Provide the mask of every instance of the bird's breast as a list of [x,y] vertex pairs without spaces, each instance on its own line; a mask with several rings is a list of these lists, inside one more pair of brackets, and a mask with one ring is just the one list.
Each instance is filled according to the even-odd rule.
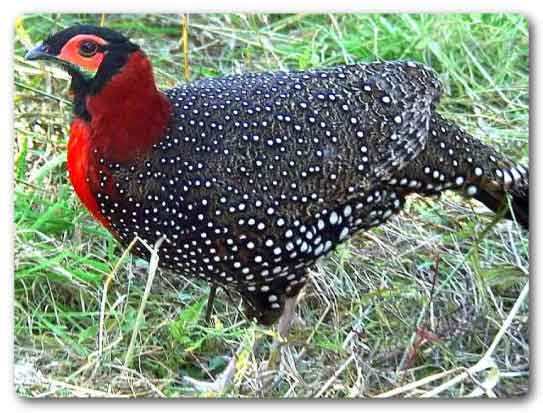
[[81,118],[75,118],[71,125],[69,143],[68,141],[67,166],[70,180],[75,191],[80,200],[96,219],[100,221],[105,227],[109,228],[109,224],[107,220],[100,211],[93,186],[99,185],[99,179],[97,169],[93,161],[91,141],[91,130],[89,124]]

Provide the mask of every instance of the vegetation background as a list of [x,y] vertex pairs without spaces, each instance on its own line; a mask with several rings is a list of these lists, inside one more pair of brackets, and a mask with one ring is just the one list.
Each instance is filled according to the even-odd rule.
[[[529,70],[528,23],[522,16],[510,14],[227,15],[223,14],[190,15],[187,44],[183,42],[183,15],[93,15],[42,14],[21,16],[16,22],[14,67],[15,89],[15,277],[15,390],[22,397],[177,397],[181,396],[268,397],[507,397],[527,395],[529,371],[528,286],[529,235],[512,222],[497,222],[487,209],[450,192],[436,199],[410,198],[404,212],[381,227],[354,237],[317,265],[298,309],[306,324],[295,327],[283,352],[283,362],[272,388],[261,389],[256,376],[258,365],[267,355],[273,331],[240,317],[238,297],[218,293],[211,325],[201,322],[209,288],[205,283],[159,272],[147,301],[143,323],[135,325],[146,282],[146,263],[124,256],[113,238],[88,215],[71,190],[65,171],[65,155],[70,117],[67,76],[61,69],[24,61],[25,50],[50,34],[76,23],[102,24],[125,33],[142,46],[152,60],[159,85],[165,89],[184,81],[236,72],[321,67],[379,59],[411,59],[427,63],[437,71],[447,90],[439,110],[476,136],[524,164],[528,163],[528,84]],[[181,377],[212,379],[227,365],[224,356],[239,350],[237,375],[224,394],[196,394]],[[108,276],[114,276],[106,296],[103,287]],[[132,334],[136,345],[129,350]]]

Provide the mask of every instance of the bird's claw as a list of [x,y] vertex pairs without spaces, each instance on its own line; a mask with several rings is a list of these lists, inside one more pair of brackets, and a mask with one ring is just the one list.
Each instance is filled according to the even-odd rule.
[[231,383],[235,374],[236,370],[236,358],[232,357],[224,371],[213,381],[202,381],[194,379],[188,376],[183,376],[182,381],[186,384],[190,385],[193,389],[199,393],[208,393],[223,394]]

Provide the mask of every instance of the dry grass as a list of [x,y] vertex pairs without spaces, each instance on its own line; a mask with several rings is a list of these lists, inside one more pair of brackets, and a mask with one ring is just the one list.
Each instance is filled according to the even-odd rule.
[[[23,17],[17,24],[15,65],[15,284],[15,387],[22,397],[175,397],[198,396],[249,397],[509,397],[527,395],[529,370],[528,313],[528,235],[512,222],[494,222],[490,212],[449,192],[439,199],[410,198],[404,213],[371,232],[359,234],[317,265],[302,298],[299,311],[306,324],[295,329],[283,351],[283,362],[273,388],[262,392],[255,378],[259,363],[266,357],[273,332],[241,317],[238,297],[218,293],[211,327],[201,322],[209,287],[201,282],[158,272],[146,300],[141,323],[137,322],[148,273],[146,264],[132,258],[120,259],[122,252],[108,233],[93,222],[72,193],[64,169],[67,129],[70,117],[65,73],[22,60],[24,49],[54,31],[79,21],[98,23],[102,16],[80,15],[36,15]],[[104,16],[106,25],[123,31],[142,44],[155,65],[158,82],[166,89],[181,81],[183,72],[192,79],[240,71],[323,66],[366,60],[412,58],[434,66],[445,83],[448,95],[443,101],[442,111],[480,138],[497,146],[515,160],[528,162],[528,29],[525,19],[511,15],[191,15],[189,30],[190,61],[184,57],[181,17],[168,15],[140,16]],[[216,376],[227,365],[222,355],[230,355],[238,348],[237,377],[225,394],[195,394],[182,380],[183,375],[204,379]],[[115,276],[104,295],[105,280],[115,272]]]

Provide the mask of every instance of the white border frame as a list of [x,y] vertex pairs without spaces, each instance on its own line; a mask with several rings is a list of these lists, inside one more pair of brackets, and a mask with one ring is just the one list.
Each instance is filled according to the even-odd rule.
[[0,203],[0,228],[4,228],[0,237],[0,262],[4,262],[0,292],[0,355],[0,395],[5,411],[57,412],[92,411],[99,409],[105,413],[125,408],[143,411],[159,408],[161,412],[195,408],[209,408],[221,413],[226,411],[249,412],[256,408],[266,410],[307,407],[314,408],[328,408],[333,401],[244,401],[240,402],[211,400],[207,401],[189,400],[165,401],[160,403],[150,400],[139,400],[130,402],[97,400],[70,400],[54,401],[26,400],[16,397],[13,385],[13,203],[13,157],[12,153],[13,133],[13,42],[15,17],[23,13],[50,12],[161,12],[189,13],[208,12],[328,12],[510,12],[521,13],[528,17],[530,25],[530,166],[532,202],[532,215],[530,247],[531,279],[530,321],[531,349],[531,375],[530,392],[527,398],[495,401],[448,401],[444,400],[424,401],[407,400],[383,401],[336,401],[344,411],[376,410],[380,412],[395,411],[399,408],[414,411],[433,411],[437,408],[452,411],[465,408],[488,408],[502,411],[521,408],[535,410],[542,398],[541,380],[535,373],[542,370],[537,348],[543,327],[535,321],[539,306],[536,297],[542,297],[540,285],[536,277],[537,259],[536,255],[537,233],[540,226],[536,205],[540,199],[537,189],[540,173],[535,160],[541,157],[541,146],[536,135],[542,110],[536,101],[542,97],[542,89],[536,69],[541,67],[543,41],[538,39],[543,20],[538,1],[506,0],[499,2],[489,2],[460,0],[439,4],[418,0],[382,0],[371,4],[357,3],[347,0],[337,0],[325,2],[321,0],[275,0],[267,4],[254,3],[248,4],[241,0],[192,0],[177,3],[160,0],[147,1],[139,0],[113,2],[101,0],[87,2],[68,0],[55,0],[39,4],[24,1],[18,2],[4,2],[4,10],[0,27],[0,56],[5,63],[0,68],[0,123],[2,134],[0,156],[0,193],[3,199]]

